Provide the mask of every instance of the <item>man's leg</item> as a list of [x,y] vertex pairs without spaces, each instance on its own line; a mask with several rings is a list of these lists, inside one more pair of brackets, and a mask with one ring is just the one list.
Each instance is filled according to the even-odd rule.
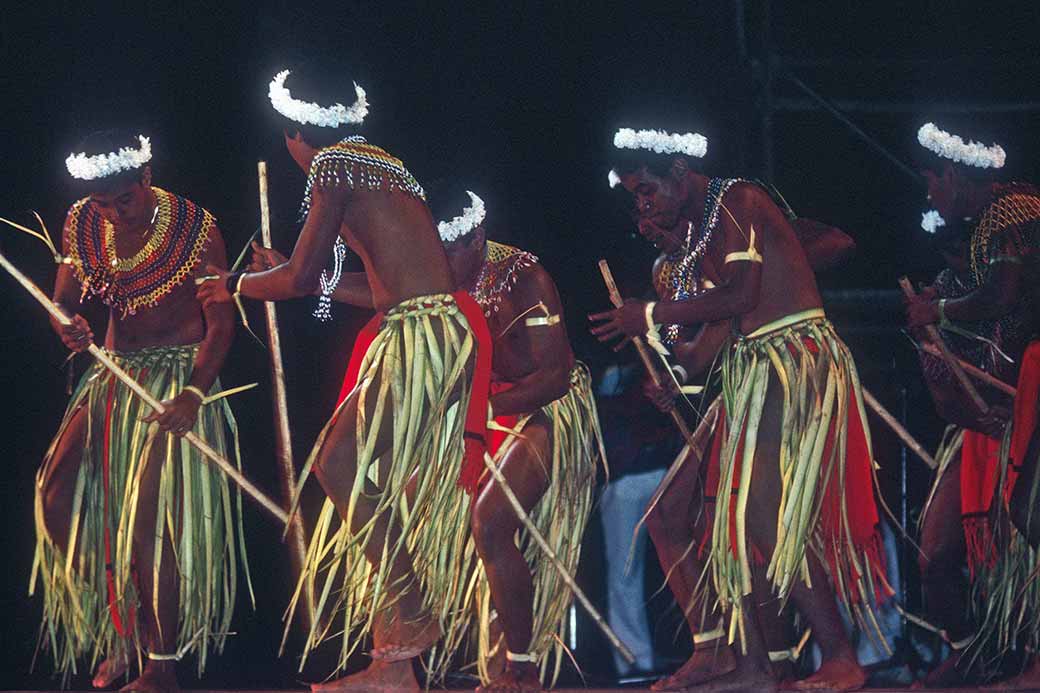
[[1024,461],[1014,461],[1020,465],[1020,473],[1015,483],[1010,502],[1011,519],[1016,527],[1033,549],[1040,548],[1040,426],[1036,426],[1031,434]]
[[[709,576],[704,576],[704,563],[699,557],[699,541],[709,533],[714,519],[714,502],[705,502],[702,475],[695,469],[694,460],[688,458],[648,517],[646,524],[670,589],[678,605],[682,608],[691,632],[694,636],[716,629],[709,615],[709,623],[702,623],[702,613],[693,603],[698,584],[710,593],[703,599],[710,609],[715,600]],[[694,655],[673,674],[655,683],[651,688],[656,691],[681,690],[733,671],[735,664],[732,651],[721,637],[695,645]]]
[[[960,641],[972,634],[972,627],[967,617],[970,605],[970,586],[964,572],[967,553],[962,520],[961,492],[960,488],[962,461],[959,453],[949,466],[935,489],[931,505],[922,525],[920,542],[921,550],[918,557],[926,613],[933,624],[945,630],[951,640]],[[965,679],[956,669],[957,659],[956,653],[927,675],[925,685],[932,686],[952,685]]]
[[[491,480],[483,490],[473,508],[472,529],[475,545],[489,583],[491,598],[497,614],[497,621],[509,651],[518,654],[528,654],[532,639],[534,590],[531,570],[515,541],[515,535],[523,526],[499,485]],[[496,463],[526,512],[530,512],[545,493],[551,483],[548,474],[551,466],[552,436],[551,423],[540,412],[528,422],[523,431],[523,437],[515,440]],[[505,672],[481,689],[486,691],[503,690],[541,690],[536,663],[507,661]]]
[[[148,656],[173,656],[177,648],[179,617],[179,592],[177,560],[170,527],[163,528],[161,558],[158,575],[154,574],[158,523],[167,521],[157,516],[161,480],[170,434],[160,432],[155,434],[140,485],[133,539],[133,560],[139,597],[138,616]],[[139,677],[121,690],[154,693],[178,690],[174,660],[156,660],[148,658]],[[177,489],[176,499],[182,500],[185,489]],[[179,446],[180,442],[176,440],[171,444]]]

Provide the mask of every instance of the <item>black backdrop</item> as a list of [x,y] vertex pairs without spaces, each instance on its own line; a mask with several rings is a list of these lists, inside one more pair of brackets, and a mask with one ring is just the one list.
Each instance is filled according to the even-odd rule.
[[[606,303],[593,261],[606,255],[618,274],[643,274],[651,257],[604,184],[610,135],[621,124],[703,131],[711,142],[704,169],[718,176],[761,172],[754,68],[739,60],[734,2],[710,3],[306,3],[25,3],[2,13],[0,91],[3,97],[0,215],[26,221],[28,209],[38,209],[56,233],[71,198],[62,161],[76,140],[90,130],[122,124],[152,134],[156,183],[194,199],[216,213],[233,255],[257,225],[255,160],[270,161],[276,245],[290,250],[296,230],[291,222],[303,182],[269,123],[265,86],[273,73],[303,57],[336,58],[369,91],[372,139],[400,155],[421,180],[455,176],[486,199],[497,234],[539,254],[560,285],[577,353],[595,366],[609,357],[585,332],[583,314]],[[830,96],[867,100],[894,98],[921,104],[919,110],[888,115],[875,109],[854,117],[904,160],[918,159],[915,130],[930,114],[929,103],[993,99],[1036,102],[1038,88],[1030,60],[1040,23],[1034,2],[950,10],[948,2],[893,3],[797,2],[773,2],[773,48],[787,56],[947,61],[933,66],[915,62],[803,70],[802,77]],[[917,228],[923,194],[905,177],[821,112],[779,115],[775,121],[776,183],[799,212],[846,227],[860,245],[857,260],[820,280],[825,289],[892,288],[896,275],[909,271],[926,278],[937,267]],[[0,688],[48,685],[48,660],[29,673],[40,605],[25,595],[33,551],[32,476],[64,407],[63,351],[38,308],[11,280],[0,278],[0,343],[6,477],[2,487],[2,544],[8,567],[0,585],[0,605],[8,615],[0,640]],[[291,658],[276,659],[276,637],[288,579],[286,554],[267,518],[250,509],[247,514],[259,602],[255,615],[242,608],[227,656],[212,663],[207,685],[253,687],[289,684],[296,680]],[[288,304],[282,314],[297,457],[304,457],[335,396],[353,331],[365,315],[338,308],[332,325],[317,325],[309,316],[311,301]],[[869,328],[900,319],[895,305],[879,303],[837,315],[867,380],[893,408],[906,389],[912,425],[933,443],[936,429],[905,343],[894,333]],[[236,398],[249,474],[275,490],[265,353],[240,334],[224,371],[225,383],[262,382],[266,387]],[[1008,148],[1009,174],[1031,176],[1037,153],[1030,111],[985,115],[977,123]],[[3,230],[0,248],[49,290],[54,268],[36,243]],[[764,58],[763,4],[747,0],[746,46],[751,58]],[[892,443],[879,433],[879,448],[890,502],[899,501],[898,458]],[[594,635],[581,662],[593,675],[604,670]],[[598,557],[590,550],[582,572],[594,587]],[[910,493],[919,500],[926,480],[914,470]],[[1019,63],[987,68],[993,58],[1022,58]],[[94,313],[96,332],[105,315]]]

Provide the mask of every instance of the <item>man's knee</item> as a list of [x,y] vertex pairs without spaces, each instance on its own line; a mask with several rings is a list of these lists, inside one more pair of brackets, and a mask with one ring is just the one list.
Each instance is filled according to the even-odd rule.
[[471,518],[471,531],[477,551],[485,563],[493,559],[507,546],[506,542],[512,542],[516,527],[515,523],[510,521],[507,515],[479,503]]
[[917,559],[921,577],[923,581],[929,582],[942,580],[951,574],[951,571],[959,570],[964,559],[960,552],[948,544],[937,542],[928,546],[922,547],[918,554]]

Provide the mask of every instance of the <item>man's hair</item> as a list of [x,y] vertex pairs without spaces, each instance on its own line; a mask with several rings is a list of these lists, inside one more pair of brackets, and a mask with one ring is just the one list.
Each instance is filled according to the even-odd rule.
[[[142,146],[138,134],[122,127],[91,132],[77,144],[72,153],[84,153],[87,157],[118,152],[122,148],[138,149]],[[152,165],[151,160],[141,166],[123,171],[116,174],[91,180],[83,180],[70,176],[72,186],[77,194],[84,196],[94,193],[105,193],[142,180],[145,167]]]
[[[291,94],[293,99],[310,103],[315,103],[324,108],[340,102],[348,108],[356,99],[354,81],[342,71],[310,64],[303,64],[298,67],[293,67],[284,84]],[[315,148],[322,148],[330,146],[350,135],[359,133],[361,124],[345,124],[338,127],[326,127],[299,123],[282,115],[269,104],[270,110],[273,114],[279,128],[291,135],[298,131],[306,143]]]

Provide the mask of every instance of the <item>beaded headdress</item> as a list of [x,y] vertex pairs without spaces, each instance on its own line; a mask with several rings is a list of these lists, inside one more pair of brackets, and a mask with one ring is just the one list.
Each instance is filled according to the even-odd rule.
[[1000,168],[1004,166],[1006,154],[1003,148],[996,144],[987,147],[980,143],[973,141],[965,143],[962,138],[942,130],[930,122],[922,125],[918,132],[918,140],[921,145],[941,157],[966,165],[981,168]]
[[462,213],[449,221],[440,221],[437,225],[439,234],[443,242],[452,242],[470,233],[480,225],[486,216],[486,210],[482,199],[469,190],[465,191],[471,200],[471,205],[463,209]]
[[70,154],[65,161],[67,169],[72,177],[82,180],[94,180],[118,174],[122,172],[138,168],[151,160],[152,154],[149,138],[138,134],[140,148],[123,147],[116,152],[88,156],[85,152]]
[[291,71],[284,70],[275,75],[269,86],[269,98],[274,109],[288,119],[301,124],[335,128],[347,124],[361,124],[368,112],[368,104],[365,90],[354,82],[356,100],[349,108],[340,103],[336,103],[328,107],[322,107],[315,103],[294,99],[284,83]]

